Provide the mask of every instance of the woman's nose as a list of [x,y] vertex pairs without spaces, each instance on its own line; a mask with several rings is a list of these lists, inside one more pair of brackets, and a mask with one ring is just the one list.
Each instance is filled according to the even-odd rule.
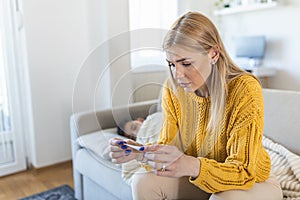
[[175,77],[176,79],[181,78],[183,78],[185,75],[183,67],[177,66],[175,68]]

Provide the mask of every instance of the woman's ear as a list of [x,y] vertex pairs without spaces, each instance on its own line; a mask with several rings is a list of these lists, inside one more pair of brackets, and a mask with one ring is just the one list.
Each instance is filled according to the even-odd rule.
[[214,46],[210,49],[209,54],[211,61],[212,64],[214,64],[218,61],[219,57],[219,47],[216,45]]

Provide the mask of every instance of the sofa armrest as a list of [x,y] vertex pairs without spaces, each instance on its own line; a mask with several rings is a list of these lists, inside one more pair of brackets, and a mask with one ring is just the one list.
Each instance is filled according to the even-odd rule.
[[75,197],[80,200],[83,199],[83,192],[84,188],[82,175],[77,171],[76,166],[76,154],[80,147],[77,142],[77,138],[83,135],[87,134],[104,129],[116,127],[117,123],[129,117],[133,119],[140,117],[146,118],[148,115],[153,113],[157,111],[158,100],[151,100],[132,104],[111,109],[88,111],[73,114],[70,119],[71,142],[72,146],[72,151],[73,171],[74,181]]
[[122,120],[130,118],[133,119],[140,117],[146,118],[150,114],[154,113],[157,109],[157,105],[158,101],[156,100],[150,100],[152,101],[147,101],[136,103],[131,104],[110,109],[99,110],[93,111],[88,111],[72,114],[70,123],[71,125],[71,130],[73,130],[73,133],[76,133],[78,137],[85,134],[105,129],[109,128],[113,128],[117,126],[117,122],[121,122]]

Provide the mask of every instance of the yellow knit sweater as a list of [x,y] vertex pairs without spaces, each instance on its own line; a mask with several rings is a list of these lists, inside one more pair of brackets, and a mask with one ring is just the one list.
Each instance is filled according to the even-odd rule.
[[234,189],[239,189],[246,190],[251,188],[255,182],[260,182],[264,181],[269,177],[270,171],[270,159],[268,154],[262,146],[262,140],[264,120],[264,112],[262,92],[261,86],[255,78],[249,75],[242,75],[231,81],[228,85],[228,97],[226,102],[225,113],[221,134],[217,135],[208,134],[206,130],[209,115],[210,105],[210,97],[206,98],[199,97],[194,93],[188,93],[179,87],[174,92],[169,79],[165,85],[162,98],[162,104],[164,112],[164,117],[163,126],[158,143],[163,144],[172,144],[176,146],[188,155],[198,157],[201,163],[199,175],[196,179],[190,178],[190,182],[207,192],[212,193]]

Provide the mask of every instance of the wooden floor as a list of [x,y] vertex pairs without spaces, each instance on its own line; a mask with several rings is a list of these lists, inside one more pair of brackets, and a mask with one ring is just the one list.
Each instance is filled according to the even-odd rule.
[[44,168],[40,169],[31,170],[3,177],[0,178],[0,200],[14,200],[47,190],[65,184],[70,185],[73,189],[73,178],[72,165],[71,161]]

